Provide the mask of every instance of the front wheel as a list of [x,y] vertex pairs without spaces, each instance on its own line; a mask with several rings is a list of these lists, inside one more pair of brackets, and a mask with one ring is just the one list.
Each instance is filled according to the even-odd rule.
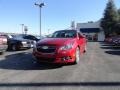
[[85,54],[87,51],[87,45],[85,45],[84,52]]
[[76,49],[75,60],[75,64],[78,64],[80,60],[80,49],[78,48]]
[[12,45],[11,49],[14,51],[17,51],[17,49],[16,45]]
[[1,55],[5,52],[1,51],[3,52],[0,52],[0,56]]

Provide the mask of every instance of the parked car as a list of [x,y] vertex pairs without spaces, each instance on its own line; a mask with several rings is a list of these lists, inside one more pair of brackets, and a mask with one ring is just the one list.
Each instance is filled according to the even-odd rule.
[[113,44],[119,46],[120,44],[120,36],[118,36],[112,40]]
[[93,40],[92,39],[92,36],[90,35],[86,35],[86,39],[89,41]]
[[32,35],[27,35],[23,34],[23,38],[26,39],[32,40],[37,42],[38,41],[40,40],[36,37]]
[[108,37],[103,40],[107,43],[109,43],[110,39],[110,37]]
[[5,51],[6,51],[8,46],[7,43],[7,38],[1,35],[0,36],[0,54],[1,54]]
[[77,64],[78,63],[80,59],[80,55],[84,52],[86,52],[86,48],[87,44],[86,39],[82,34],[83,33],[81,33],[76,30],[59,30],[61,31],[57,31],[54,33],[53,34],[51,38],[47,38],[43,39],[38,42],[37,43],[34,47],[33,50],[33,57],[39,62],[58,63],[61,64],[69,63],[73,63]]
[[105,39],[105,43],[106,42],[112,45],[119,46],[120,44],[120,36],[111,36],[113,37],[109,37]]
[[27,48],[31,48],[31,41],[23,38],[21,35],[14,35],[4,34],[3,36],[7,37],[8,43],[7,41],[8,45],[8,50],[13,50],[14,51]]
[[113,42],[113,39],[117,38],[114,36],[110,37],[105,38],[105,42],[109,43],[110,44],[114,43]]
[[21,34],[22,39],[23,38],[31,41],[31,47],[35,46],[33,45],[36,44],[36,42],[40,40],[40,39],[32,35]]

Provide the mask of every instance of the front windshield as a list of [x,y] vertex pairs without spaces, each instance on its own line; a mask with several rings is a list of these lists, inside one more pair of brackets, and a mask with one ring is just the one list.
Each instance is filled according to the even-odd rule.
[[57,32],[53,33],[52,38],[75,38],[76,36],[76,31],[74,30],[63,30],[61,31],[55,31]]

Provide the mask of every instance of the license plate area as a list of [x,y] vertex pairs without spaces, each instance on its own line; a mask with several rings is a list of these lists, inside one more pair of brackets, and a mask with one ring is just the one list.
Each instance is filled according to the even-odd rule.
[[43,57],[47,58],[51,58],[55,57],[55,54],[53,53],[41,53],[40,55]]

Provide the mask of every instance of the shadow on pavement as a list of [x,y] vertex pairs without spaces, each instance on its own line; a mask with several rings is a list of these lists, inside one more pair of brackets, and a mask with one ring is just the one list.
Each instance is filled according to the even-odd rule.
[[42,63],[38,64],[39,63],[33,63],[36,61],[32,58],[32,54],[31,53],[27,53],[23,52],[21,53],[19,53],[6,56],[5,59],[1,60],[0,61],[0,67],[1,69],[5,69],[20,70],[42,70],[55,69],[60,68],[63,66],[51,64]]
[[[29,50],[29,48],[27,49],[26,48],[24,49],[16,50],[16,52],[18,52],[22,51]],[[11,50],[7,49],[7,52],[13,52],[15,51]]]
[[113,44],[105,42],[98,42],[103,46],[112,46]]
[[120,51],[105,51],[105,53],[115,55],[120,55]]
[[106,47],[100,47],[103,49],[111,49],[120,50],[120,47],[112,46],[106,46],[108,47],[104,46]]
[[[120,55],[120,46],[116,46],[111,44],[105,43],[105,42],[100,42],[100,43],[102,47],[99,47],[103,49],[107,49],[107,51],[104,52],[108,54],[111,54],[111,55]],[[109,50],[109,51],[108,51]]]
[[106,87],[104,86],[108,87],[115,86],[120,86],[120,82],[69,82],[55,83],[50,82],[52,83],[46,83],[42,82],[44,83],[0,83],[0,87],[80,87],[80,86],[84,87],[82,86],[87,87]]
[[107,44],[102,44],[102,46],[113,46],[115,45]]

